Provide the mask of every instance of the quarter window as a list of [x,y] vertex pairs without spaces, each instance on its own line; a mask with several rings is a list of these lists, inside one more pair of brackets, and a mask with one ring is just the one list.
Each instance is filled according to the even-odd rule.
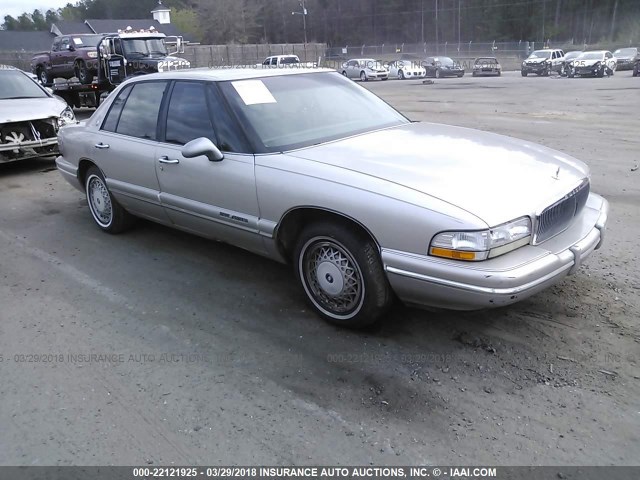
[[156,135],[158,119],[158,115],[165,91],[168,84],[165,82],[142,82],[134,85],[132,90],[127,99],[121,114],[117,125],[116,132],[121,134],[145,139],[156,140]]
[[102,130],[110,131],[111,132],[115,132],[123,108],[128,96],[131,91],[131,87],[125,87],[119,94],[111,106],[102,126]]
[[166,142],[183,145],[196,138],[205,137],[216,143],[213,129],[207,105],[204,84],[197,82],[177,82],[173,89],[167,115]]

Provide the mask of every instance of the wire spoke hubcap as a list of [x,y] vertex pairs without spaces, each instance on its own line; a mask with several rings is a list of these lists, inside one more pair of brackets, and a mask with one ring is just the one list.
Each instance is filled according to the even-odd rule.
[[303,259],[304,263],[305,280],[314,298],[322,308],[336,315],[347,315],[360,305],[363,294],[362,276],[357,264],[351,255],[342,247],[334,242],[326,241],[321,241],[311,245],[306,251]]
[[108,225],[111,221],[112,213],[112,205],[108,190],[102,181],[98,177],[94,177],[89,181],[88,190],[88,196],[91,209],[94,215],[99,222],[104,225]]

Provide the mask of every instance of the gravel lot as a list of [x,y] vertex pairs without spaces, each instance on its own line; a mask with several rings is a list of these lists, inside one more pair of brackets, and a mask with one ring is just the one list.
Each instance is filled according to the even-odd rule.
[[613,206],[607,242],[580,270],[555,288],[508,308],[473,313],[429,312],[396,306],[386,324],[367,332],[341,331],[322,322],[306,308],[289,268],[236,249],[142,221],[130,234],[106,236],[92,222],[83,195],[65,183],[50,162],[38,161],[0,166],[0,426],[0,465],[135,464],[350,464],[635,465],[640,457],[640,276],[636,259],[640,234],[640,171],[631,171],[640,162],[640,79],[621,71],[612,79],[522,78],[514,72],[499,78],[442,79],[429,86],[418,81],[367,83],[368,87],[413,119],[478,128],[535,141],[576,156],[592,166],[593,190],[607,197]]

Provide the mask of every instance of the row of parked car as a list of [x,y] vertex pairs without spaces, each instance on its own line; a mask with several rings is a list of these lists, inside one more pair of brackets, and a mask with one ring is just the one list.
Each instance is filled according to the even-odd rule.
[[[566,53],[560,49],[545,49],[533,51],[521,64],[521,74],[525,77],[530,74],[545,76],[555,73],[572,78],[578,76],[599,76],[612,75],[618,70],[633,70],[633,76],[638,76],[640,61],[638,47],[620,48],[614,52],[604,50],[590,51],[571,51]],[[385,62],[371,58],[355,58],[343,63],[338,71],[348,78],[364,81],[377,80],[422,78],[461,77],[465,76],[465,68],[460,62],[446,56],[434,56],[421,60],[408,60],[404,59]],[[478,57],[473,61],[472,76],[491,75],[501,76],[502,67],[495,57]]]
[[633,76],[638,76],[640,58],[637,47],[619,49],[612,53],[606,50],[582,51],[575,51],[565,52],[560,49],[546,49],[534,51],[521,65],[521,73],[524,78],[529,74],[536,74],[540,76],[547,76],[554,72],[571,78],[579,76],[595,76],[602,77],[606,75],[613,75],[618,70],[633,70]]
[[[339,70],[346,77],[363,81],[374,80],[403,79],[433,77],[431,78],[452,77],[464,77],[465,69],[461,63],[449,57],[443,56],[434,57],[428,57],[424,60],[396,60],[388,62],[384,62],[370,58],[351,59],[344,63]],[[501,75],[502,68],[496,57],[479,57],[474,60],[472,71],[472,76],[487,75]]]

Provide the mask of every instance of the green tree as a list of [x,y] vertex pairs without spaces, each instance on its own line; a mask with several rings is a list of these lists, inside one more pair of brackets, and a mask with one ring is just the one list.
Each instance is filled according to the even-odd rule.
[[17,30],[19,25],[19,21],[10,15],[6,15],[4,18],[4,22],[2,26],[3,29],[8,30]]

